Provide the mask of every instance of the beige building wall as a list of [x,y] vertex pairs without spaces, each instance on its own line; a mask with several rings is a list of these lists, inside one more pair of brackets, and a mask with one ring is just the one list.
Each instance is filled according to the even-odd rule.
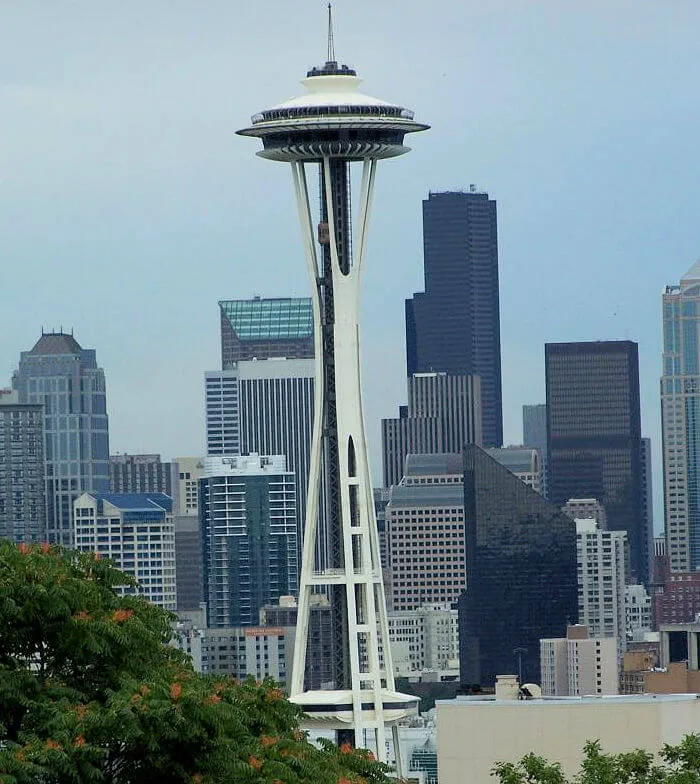
[[572,776],[578,769],[586,740],[601,739],[606,751],[619,752],[642,748],[657,752],[665,743],[679,743],[686,734],[700,732],[700,701],[693,695],[673,695],[656,698],[644,695],[625,697],[490,702],[459,699],[437,704],[438,773],[440,784],[494,784],[490,772],[497,761],[517,761],[530,751],[562,764],[565,775]]

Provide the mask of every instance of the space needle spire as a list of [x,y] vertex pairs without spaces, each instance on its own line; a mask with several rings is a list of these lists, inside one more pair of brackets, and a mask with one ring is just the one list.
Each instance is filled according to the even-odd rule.
[[327,62],[335,62],[334,39],[333,27],[332,12],[332,7],[331,3],[328,3],[328,37],[327,58]]
[[[387,616],[362,403],[359,312],[360,289],[366,256],[368,229],[378,161],[406,154],[404,135],[426,129],[407,108],[360,93],[357,71],[335,60],[331,5],[328,9],[328,58],[323,66],[311,68],[302,82],[306,93],[253,115],[251,124],[237,133],[259,139],[262,143],[259,157],[291,164],[294,188],[313,303],[316,364],[314,414],[296,636],[289,700],[304,708],[306,728],[335,729],[338,742],[374,746],[380,760],[387,761],[386,729],[392,729],[397,767],[401,775],[396,723],[417,711],[417,698],[395,691]],[[306,689],[305,676],[309,620],[313,594],[328,596],[331,604],[333,648],[333,682],[320,689]],[[314,217],[309,196],[308,169],[318,169],[320,211]],[[350,193],[351,171],[359,168],[357,210],[353,216]],[[323,483],[327,532],[318,524]],[[313,557],[317,546],[329,555],[323,564]]]

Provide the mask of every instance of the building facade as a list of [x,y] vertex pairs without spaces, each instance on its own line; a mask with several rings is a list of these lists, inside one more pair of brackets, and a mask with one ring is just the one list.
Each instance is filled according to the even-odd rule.
[[[300,547],[304,529],[313,419],[314,395],[314,363],[312,359],[288,359],[272,357],[262,361],[239,361],[226,370],[205,373],[207,453],[213,456],[231,456],[253,453],[286,455],[288,469],[294,472],[298,492],[297,505],[297,527]],[[320,559],[328,558],[326,551],[320,548],[316,556]],[[325,524],[325,508],[321,505],[322,528]]]
[[517,672],[522,663],[523,680],[539,683],[539,639],[564,636],[567,626],[577,620],[576,535],[574,522],[477,446],[466,446],[464,454],[464,485],[467,591],[459,598],[460,652],[460,678],[463,685],[493,686],[497,674]]
[[626,605],[625,600],[627,561],[627,536],[625,532],[600,530],[593,519],[576,520],[578,592],[578,621],[589,629],[592,638],[616,638],[620,657],[626,648]]
[[[322,594],[312,594],[310,604],[309,626],[307,641],[305,683],[307,689],[323,689],[333,682],[334,674],[333,660],[334,652],[332,629],[331,606],[327,597]],[[282,627],[296,628],[297,622],[298,604],[293,596],[280,597],[279,604],[263,606],[260,611],[260,626],[265,627]]]
[[168,462],[163,462],[159,454],[143,454],[139,455],[120,454],[110,456],[110,493],[161,493],[172,496],[173,492],[172,481],[172,464]]
[[547,414],[546,403],[523,405],[522,409],[523,427],[523,446],[538,449],[540,453],[542,463],[543,485],[542,494],[547,498],[548,470],[547,429]]
[[540,643],[540,657],[542,696],[553,696],[615,695],[619,693],[618,674],[618,654],[616,640],[612,638],[590,637],[588,628],[584,625],[568,626],[566,638],[542,639]]
[[461,455],[457,454],[438,455],[409,455],[406,460],[406,473],[400,484],[391,488],[390,497],[386,512],[391,578],[391,605],[394,611],[415,610],[424,605],[454,603],[466,587],[465,537],[463,477]]
[[50,542],[73,546],[72,503],[83,492],[103,493],[109,491],[109,449],[105,378],[103,370],[97,366],[95,350],[82,348],[70,333],[44,333],[31,350],[21,353],[19,366],[13,377],[13,387],[18,392],[20,404],[42,404],[44,412],[47,521],[47,537]]
[[664,467],[664,498],[665,528],[671,570],[675,572],[692,572],[700,570],[700,350],[698,346],[698,332],[700,325],[700,261],[681,278],[679,285],[667,286],[663,295],[663,369],[661,383],[662,428]]
[[454,375],[478,375],[481,379],[483,414],[483,443],[488,446],[502,446],[502,406],[499,291],[496,202],[483,193],[474,191],[431,193],[423,203],[423,226],[425,290],[406,300],[406,329],[407,375],[426,372],[442,372]]
[[203,542],[204,594],[207,604],[208,626],[216,628],[257,625],[261,606],[278,602],[281,596],[296,593],[298,585],[296,494],[294,474],[286,469],[285,456],[249,456],[222,458],[209,457],[205,461],[205,475],[200,481],[200,514]]
[[[112,560],[117,568],[134,577],[138,583],[138,593],[153,603],[172,611],[176,610],[176,580],[175,537],[172,513],[172,498],[162,494],[101,494],[83,493],[74,501],[75,547],[80,551],[97,553]],[[131,593],[132,588],[121,588],[122,594]]]
[[561,765],[565,780],[572,780],[579,771],[587,741],[600,737],[606,753],[616,754],[640,749],[659,750],[666,744],[680,744],[686,735],[700,733],[700,702],[694,694],[675,693],[670,695],[590,696],[553,699],[513,700],[506,702],[496,700],[459,698],[437,703],[437,724],[438,772],[440,784],[489,784],[493,782],[492,769],[495,761],[516,762],[531,753]]
[[546,344],[545,349],[550,478],[549,494],[552,501],[562,506],[569,498],[597,498],[606,509],[608,529],[627,531],[629,544],[631,573],[635,579],[646,584],[649,580],[649,554],[645,549],[647,539],[642,511],[641,433],[638,352],[637,344],[630,341]]
[[459,453],[466,443],[482,444],[482,411],[480,378],[476,376],[429,372],[415,374],[408,379],[408,406],[400,408],[399,419],[386,419],[382,421],[384,486],[389,487],[399,483],[403,475],[405,457],[409,454]]
[[625,617],[626,635],[628,641],[640,641],[652,628],[652,613],[651,598],[644,585],[639,584],[630,584],[625,587]]
[[179,648],[189,655],[196,671],[202,674],[228,676],[244,681],[249,676],[259,681],[269,677],[286,686],[290,675],[294,641],[294,628],[254,626],[200,629],[188,624],[180,624],[176,629],[175,640]]
[[572,519],[594,519],[601,530],[607,529],[607,517],[604,506],[596,499],[592,498],[573,498],[568,500],[562,507],[562,511]]
[[273,357],[298,358],[314,358],[313,317],[311,298],[287,298],[265,299],[258,297],[249,300],[223,300],[219,302],[221,330],[222,369],[228,369],[241,360],[259,360]]
[[0,538],[20,543],[46,540],[46,513],[43,408],[40,404],[18,404],[18,395],[7,390],[0,390]]
[[527,485],[543,496],[543,469],[540,452],[536,449],[517,446],[509,446],[500,448],[489,448],[485,450],[491,457],[500,463]]
[[429,670],[442,674],[449,673],[451,677],[457,678],[459,665],[459,634],[457,609],[448,605],[429,605],[406,611],[393,611],[388,613],[390,643],[392,647],[392,657],[395,675],[399,677],[408,677]]

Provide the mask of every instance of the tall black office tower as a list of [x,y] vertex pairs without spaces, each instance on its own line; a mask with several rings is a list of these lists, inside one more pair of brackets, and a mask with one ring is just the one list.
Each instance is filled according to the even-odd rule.
[[573,520],[476,445],[466,445],[464,452],[464,485],[466,540],[467,589],[459,598],[460,675],[462,684],[492,686],[497,675],[521,670],[524,682],[540,682],[539,639],[565,636],[567,624],[576,622],[578,614],[575,525]]
[[407,375],[434,371],[452,374],[480,375],[483,415],[483,445],[502,446],[502,400],[496,202],[483,192],[431,192],[423,204],[424,265],[425,290],[406,300]]
[[549,498],[560,505],[572,498],[597,498],[606,508],[608,530],[625,530],[628,535],[631,569],[637,580],[647,583],[649,579],[648,555],[645,551],[645,520],[643,505],[638,345],[630,340],[549,344],[545,346],[548,446],[550,470]]

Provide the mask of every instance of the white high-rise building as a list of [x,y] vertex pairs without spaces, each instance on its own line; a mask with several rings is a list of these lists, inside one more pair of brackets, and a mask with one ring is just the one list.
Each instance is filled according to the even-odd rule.
[[576,520],[577,540],[577,558],[579,605],[579,623],[584,624],[589,628],[592,637],[617,638],[620,655],[625,651],[626,642],[625,588],[627,549],[627,532],[600,530],[593,519]]
[[[83,493],[73,503],[75,548],[81,551],[97,553],[112,560],[117,568],[134,577],[138,583],[138,592],[153,603],[172,611],[176,610],[176,581],[175,536],[172,512],[172,498],[163,494],[105,494]],[[122,594],[133,593],[131,588],[120,588]]]

